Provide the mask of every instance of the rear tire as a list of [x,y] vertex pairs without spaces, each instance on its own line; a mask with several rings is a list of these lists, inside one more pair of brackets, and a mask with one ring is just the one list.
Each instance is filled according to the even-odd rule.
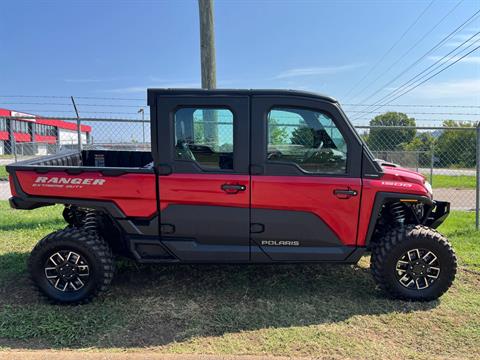
[[54,232],[42,239],[34,248],[28,260],[28,270],[35,289],[53,303],[70,304],[88,303],[96,296],[107,290],[113,278],[114,272],[114,264],[111,250],[102,238],[94,231],[88,231],[82,228],[71,227]]
[[395,298],[419,301],[430,301],[438,298],[446,292],[453,283],[457,268],[457,258],[447,238],[435,230],[421,225],[410,225],[390,230],[373,246],[371,260],[371,268],[373,276],[380,288]]

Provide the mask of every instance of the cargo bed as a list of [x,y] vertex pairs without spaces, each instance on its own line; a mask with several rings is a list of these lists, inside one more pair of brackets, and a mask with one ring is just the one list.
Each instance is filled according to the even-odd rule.
[[36,158],[18,162],[7,166],[7,170],[35,167],[35,169],[44,168],[63,167],[81,168],[78,170],[87,170],[94,167],[96,172],[101,168],[114,168],[143,170],[147,170],[152,168],[151,164],[153,160],[151,152],[131,151],[95,150],[84,150],[80,152],[76,151],[64,152],[64,153],[46,156]]
[[30,209],[57,203],[69,204],[94,208],[107,208],[119,217],[129,216],[150,217],[156,210],[156,181],[152,164],[151,152],[129,151],[94,150],[85,150],[81,152],[74,151],[22,161],[7,166],[7,170],[10,176],[11,191],[13,196],[10,201],[12,207],[19,209]]

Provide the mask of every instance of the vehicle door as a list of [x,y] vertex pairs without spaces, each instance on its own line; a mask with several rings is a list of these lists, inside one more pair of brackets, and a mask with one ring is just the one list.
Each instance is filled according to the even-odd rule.
[[249,96],[224,96],[207,94],[203,96],[162,96],[158,98],[154,118],[157,129],[158,166],[159,180],[158,185],[162,243],[176,256],[184,262],[238,262],[249,261],[249,216],[250,194],[249,159]]
[[360,141],[351,126],[344,118],[336,103],[308,98],[257,95],[252,98],[251,184],[251,198],[252,246],[252,257],[260,259],[265,255],[272,261],[343,261],[355,250],[361,191],[361,167],[362,149]]

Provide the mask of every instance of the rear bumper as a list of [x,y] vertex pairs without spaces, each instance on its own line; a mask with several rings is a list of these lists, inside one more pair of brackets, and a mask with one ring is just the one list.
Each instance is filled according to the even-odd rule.
[[20,197],[14,196],[9,199],[9,201],[10,207],[14,209],[25,210],[30,210],[45,206],[54,205],[52,204],[44,203],[33,201],[26,200]]
[[441,225],[448,216],[450,211],[450,203],[442,201],[433,201],[432,209],[428,215],[426,220],[425,225],[432,228],[436,228]]

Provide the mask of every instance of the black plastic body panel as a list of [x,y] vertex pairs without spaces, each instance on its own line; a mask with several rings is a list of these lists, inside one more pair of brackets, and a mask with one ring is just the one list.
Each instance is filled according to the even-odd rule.
[[179,262],[178,258],[177,258],[160,242],[158,238],[152,237],[142,236],[144,237],[129,237],[127,241],[128,241],[129,247],[130,252],[134,259],[142,263],[154,263],[165,262],[163,263]]
[[95,150],[84,150],[82,153],[82,158],[83,166],[87,166],[89,167],[96,166],[95,161],[95,157],[101,156],[104,160],[104,167],[111,168],[142,168],[153,161],[152,154],[151,152],[139,151]]
[[[249,209],[245,208],[214,206],[171,205],[161,212],[162,226],[170,225],[172,230],[169,234],[162,234],[162,241],[174,253],[180,258],[192,262],[197,251],[198,261],[219,261],[223,262],[234,261],[249,261]],[[220,220],[212,224],[215,218]]]
[[[308,261],[321,260],[328,258],[332,260],[342,260],[348,256],[345,253],[341,242],[331,229],[317,216],[309,212],[265,209],[251,209],[255,211],[255,221],[260,224],[264,224],[263,230],[250,234],[251,239],[255,245],[260,247],[271,260],[276,261],[283,261],[295,259]],[[295,239],[294,245],[287,245],[291,244],[293,239]]]
[[442,224],[448,216],[450,211],[450,203],[442,201],[433,201],[433,205],[431,210],[426,218],[424,222],[425,225],[432,228],[436,228]]
[[[375,197],[374,205],[372,210],[369,224],[366,239],[366,246],[369,246],[371,240],[383,205],[390,201],[398,201],[401,199],[417,200],[420,203],[422,203],[428,207],[428,210],[430,210],[434,204],[433,200],[427,197],[419,195],[409,194],[396,193],[384,192],[378,192]],[[448,211],[447,213],[443,219],[445,219],[448,215]],[[428,220],[426,218],[423,223],[428,226],[428,225],[424,222]],[[449,210],[449,204],[448,207]]]

